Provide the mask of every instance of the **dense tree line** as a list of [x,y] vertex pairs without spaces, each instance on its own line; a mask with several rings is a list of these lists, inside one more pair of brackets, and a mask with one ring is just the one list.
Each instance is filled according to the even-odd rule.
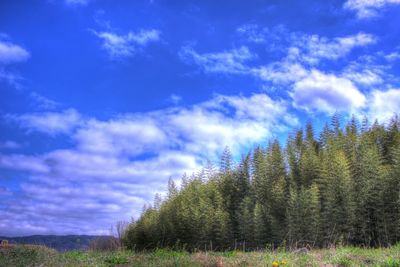
[[336,244],[366,246],[386,246],[400,241],[400,122],[397,115],[385,124],[373,123],[371,126],[365,118],[360,124],[354,117],[342,128],[339,115],[334,115],[330,124],[326,124],[317,139],[311,124],[289,136],[284,147],[276,140],[271,141],[265,148],[257,147],[235,164],[228,148],[223,152],[219,171],[210,163],[199,173],[190,177],[183,177],[179,190],[171,179],[168,185],[168,195],[162,200],[158,195],[153,206],[145,208],[140,218],[129,226],[123,242],[128,248],[141,250],[159,247],[175,247],[191,249],[225,249],[244,248],[249,249],[282,246],[296,247],[309,245],[315,247],[324,247]]

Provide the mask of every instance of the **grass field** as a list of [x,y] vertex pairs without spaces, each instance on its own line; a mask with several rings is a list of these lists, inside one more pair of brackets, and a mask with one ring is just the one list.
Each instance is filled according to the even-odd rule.
[[161,249],[152,252],[140,253],[136,253],[129,251],[123,251],[109,252],[75,251],[60,253],[42,246],[24,245],[18,245],[0,249],[0,267],[35,266],[138,266],[148,267],[177,266],[267,266],[361,266],[371,266],[400,267],[400,245],[389,248],[367,249],[347,247],[332,249],[312,250],[304,254],[284,251],[254,252],[242,252],[238,251],[224,252],[204,252],[194,253],[180,252]]

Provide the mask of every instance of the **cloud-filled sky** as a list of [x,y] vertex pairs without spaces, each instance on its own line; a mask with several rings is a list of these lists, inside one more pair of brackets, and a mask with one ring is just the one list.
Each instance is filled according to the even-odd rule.
[[0,13],[0,235],[59,234],[107,234],[111,225],[118,221],[138,217],[144,205],[152,202],[155,192],[164,193],[169,178],[179,181],[182,175],[198,172],[208,160],[216,162],[226,145],[237,159],[257,144],[264,144],[273,137],[283,141],[288,133],[311,120],[318,129],[336,111],[345,118],[352,115],[385,121],[400,110],[400,0],[254,1],[196,1],[163,0],[129,1],[89,0],[36,0],[32,1],[1,1]]

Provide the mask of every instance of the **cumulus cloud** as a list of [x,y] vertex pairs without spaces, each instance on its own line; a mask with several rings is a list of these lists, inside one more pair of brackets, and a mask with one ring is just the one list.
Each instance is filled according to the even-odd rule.
[[161,33],[159,30],[153,29],[142,29],[136,33],[130,32],[125,35],[120,35],[116,33],[109,31],[104,31],[100,32],[94,31],[93,32],[96,36],[102,40],[102,45],[103,49],[109,53],[110,57],[116,59],[121,58],[130,57],[136,54],[138,50],[146,46],[150,43],[159,41]]
[[363,107],[366,101],[366,97],[360,92],[352,82],[344,78],[337,77],[331,74],[325,74],[317,70],[312,70],[308,76],[300,80],[294,84],[293,92],[291,94],[292,97],[296,106],[304,108],[308,110],[314,110],[331,113],[337,110],[351,111]]
[[399,112],[400,108],[400,89],[390,89],[386,91],[382,91],[376,90],[371,93],[369,103],[369,110],[368,110],[370,118],[377,118],[381,122],[385,122],[389,120],[394,114]]
[[[350,62],[348,57],[354,49],[361,48],[374,44],[379,40],[376,36],[362,32],[345,36],[330,38],[313,34],[307,34],[299,32],[289,32],[283,25],[275,28],[261,28],[253,23],[238,28],[237,32],[249,42],[267,45],[267,50],[271,51],[275,50],[267,43],[277,43],[281,44],[279,53],[273,53],[273,57],[279,56],[283,52],[282,56],[277,60],[273,60],[266,64],[259,63],[259,58],[246,47],[219,52],[199,54],[190,47],[184,47],[180,54],[182,59],[188,63],[193,63],[199,66],[206,72],[212,72],[251,75],[265,82],[265,88],[281,89],[287,91],[287,96],[293,100],[293,107],[306,109],[311,112],[315,111],[331,113],[337,110],[343,110],[351,112],[364,108],[366,101],[366,97],[359,87],[363,89],[367,86],[382,84],[388,76],[385,72],[386,67],[375,63],[370,59],[360,57]],[[348,64],[341,70],[337,70],[328,74],[321,69],[329,61],[337,61],[341,59]]]
[[203,71],[208,72],[231,73],[244,73],[248,72],[248,68],[243,63],[257,56],[250,52],[248,48],[244,46],[237,49],[234,49],[221,52],[209,53],[205,53],[201,54],[195,51],[192,47],[187,46],[183,47],[179,53],[180,58],[187,63],[193,63],[199,66]]
[[[143,205],[151,201],[155,193],[164,191],[169,177],[176,179],[184,174],[198,171],[208,158],[216,162],[221,152],[221,147],[229,146],[236,157],[254,144],[265,140],[278,131],[286,131],[288,126],[297,124],[297,120],[287,113],[288,104],[281,100],[274,100],[264,94],[255,94],[250,96],[235,96],[217,95],[208,101],[188,107],[178,106],[146,113],[124,114],[105,120],[85,117],[74,111],[55,113],[28,114],[14,117],[24,122],[21,127],[51,135],[55,132],[69,132],[68,138],[73,145],[68,149],[56,149],[40,155],[10,154],[0,154],[0,167],[6,169],[27,173],[29,178],[21,184],[21,192],[1,210],[5,216],[14,222],[14,234],[20,234],[24,231],[31,233],[104,233],[114,221],[121,219],[129,220],[130,216],[138,216]],[[73,125],[65,129],[58,127],[58,118],[63,118],[71,112],[76,114]],[[54,125],[44,131],[42,122],[50,117],[56,118]],[[10,231],[9,225],[0,225],[0,232]],[[95,228],[92,219],[96,217]]]

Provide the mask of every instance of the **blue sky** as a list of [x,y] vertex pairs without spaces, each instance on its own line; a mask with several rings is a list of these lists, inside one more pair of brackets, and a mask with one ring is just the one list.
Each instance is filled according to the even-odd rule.
[[272,137],[284,141],[287,134],[311,120],[318,129],[336,111],[345,118],[352,115],[385,121],[400,109],[400,75],[400,0],[296,1],[182,1],[36,0],[31,1],[0,1],[0,235],[57,234],[107,234],[111,225],[117,221],[138,217],[144,205],[152,202],[155,193],[165,191],[169,176],[178,181],[183,173],[198,172],[208,159],[216,163],[224,147],[228,145],[236,158],[258,144],[264,144]]

